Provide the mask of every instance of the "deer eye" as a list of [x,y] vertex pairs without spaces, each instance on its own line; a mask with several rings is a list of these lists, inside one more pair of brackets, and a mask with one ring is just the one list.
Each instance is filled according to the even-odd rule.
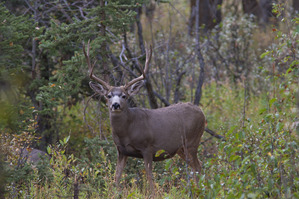
[[108,96],[106,97],[110,99],[112,96],[110,95],[106,95]]
[[122,98],[125,99],[126,97],[126,95],[122,95]]

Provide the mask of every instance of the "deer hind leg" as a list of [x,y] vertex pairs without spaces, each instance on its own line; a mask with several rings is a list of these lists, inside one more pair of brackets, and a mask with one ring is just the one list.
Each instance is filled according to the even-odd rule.
[[199,173],[200,175],[202,165],[201,161],[198,159],[197,154],[197,149],[187,148],[180,148],[177,153],[187,164],[191,166],[193,173],[193,177],[196,183],[198,183],[199,179],[198,178]]
[[115,181],[117,185],[118,187],[119,185],[119,184],[123,170],[125,166],[127,160],[127,156],[123,155],[122,153],[118,152],[118,156],[116,169],[115,176]]
[[153,157],[152,153],[143,153],[143,156],[145,167],[147,178],[148,181],[150,186],[150,192],[153,198],[155,197],[154,186],[152,171],[152,165]]
[[197,150],[196,150],[190,154],[191,156],[191,167],[192,167],[194,171],[193,172],[193,176],[196,183],[198,184],[199,179],[198,176],[200,175],[202,166],[202,162],[198,159],[197,152]]

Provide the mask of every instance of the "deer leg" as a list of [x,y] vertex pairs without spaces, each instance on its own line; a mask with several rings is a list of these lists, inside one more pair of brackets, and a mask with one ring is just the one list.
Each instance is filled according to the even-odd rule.
[[190,163],[193,170],[193,176],[196,183],[198,184],[199,178],[198,180],[198,176],[201,172],[202,162],[198,159],[197,154],[197,150],[196,150],[192,152],[191,151],[190,157],[191,155],[191,163]]
[[199,180],[196,174],[200,174],[201,170],[201,166],[202,164],[200,160],[198,159],[197,154],[197,149],[187,149],[187,151],[186,152],[185,148],[182,148],[177,151],[177,153],[178,155],[191,166],[193,173],[193,177],[196,183],[198,183]]
[[115,176],[115,181],[117,185],[118,187],[119,185],[120,179],[124,168],[126,163],[127,158],[128,157],[122,154],[123,153],[118,152],[118,156],[116,169]]
[[155,195],[154,194],[154,185],[152,171],[152,165],[153,157],[152,153],[144,153],[143,156],[145,167],[147,178],[148,181],[150,186],[150,190],[151,194]]
[[185,161],[187,161],[187,158],[183,148],[180,148],[177,152],[177,153],[180,157],[181,158]]

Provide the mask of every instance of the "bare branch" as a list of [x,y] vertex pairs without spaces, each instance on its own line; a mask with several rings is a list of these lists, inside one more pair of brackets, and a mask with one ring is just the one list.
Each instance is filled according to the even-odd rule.
[[220,135],[219,135],[212,130],[208,128],[205,128],[205,131],[214,137],[216,137],[216,138],[225,140],[224,136]]
[[125,49],[126,49],[124,43],[122,43],[122,50],[119,56],[120,59],[123,64],[122,56],[123,58],[124,56],[125,60],[128,60],[124,53]]
[[163,102],[165,106],[170,106],[171,104],[164,98],[158,93],[154,91],[153,92],[157,98],[161,100],[161,102]]
[[89,98],[86,103],[83,113],[83,119],[86,124],[91,132],[94,133],[94,129],[89,125],[86,119],[86,110],[88,106],[90,100],[96,95],[98,94],[96,93],[95,93],[90,97]]

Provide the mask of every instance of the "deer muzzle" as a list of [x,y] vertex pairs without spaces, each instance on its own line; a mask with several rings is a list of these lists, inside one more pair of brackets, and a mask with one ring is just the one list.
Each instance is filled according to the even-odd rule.
[[120,104],[119,103],[115,103],[113,104],[112,105],[112,110],[119,110],[120,108]]

